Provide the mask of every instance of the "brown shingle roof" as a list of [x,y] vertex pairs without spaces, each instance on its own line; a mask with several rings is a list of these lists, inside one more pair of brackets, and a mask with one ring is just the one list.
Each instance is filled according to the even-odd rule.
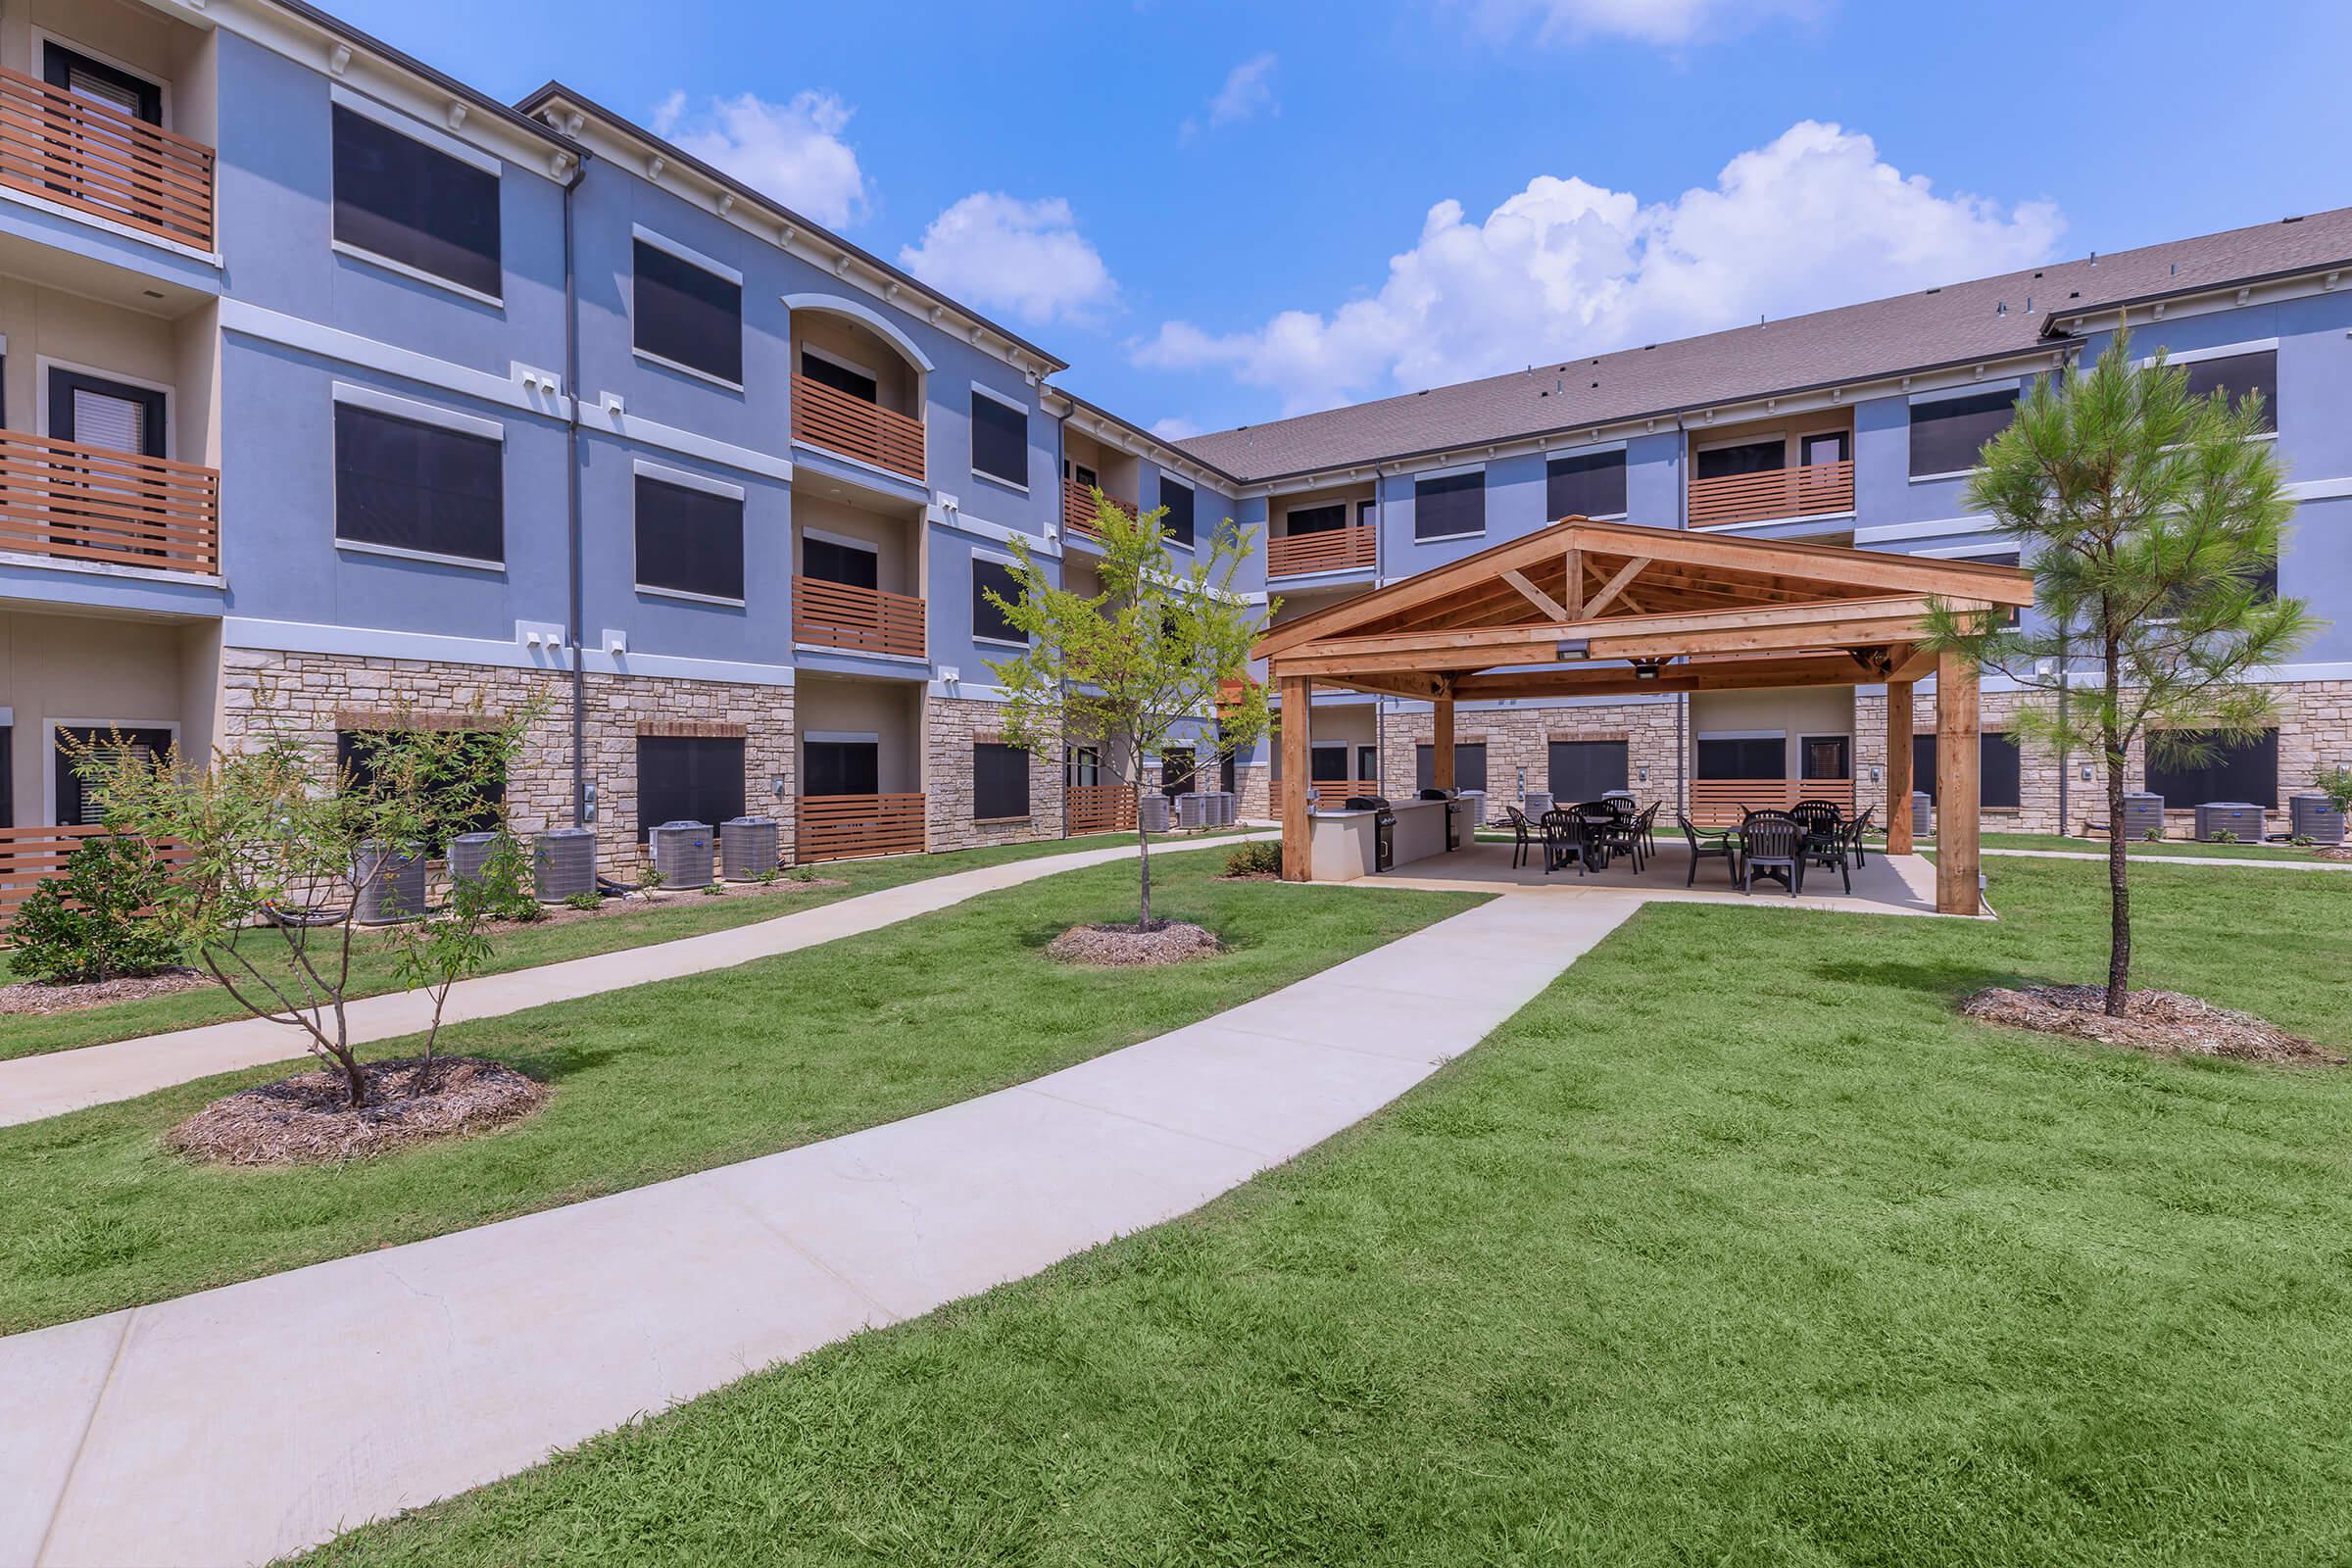
[[1516,372],[1192,438],[1177,445],[1203,461],[1249,481],[1588,427],[1635,417],[2031,351],[2052,317],[2352,261],[2352,208],[2075,261],[1670,342],[1543,365]]

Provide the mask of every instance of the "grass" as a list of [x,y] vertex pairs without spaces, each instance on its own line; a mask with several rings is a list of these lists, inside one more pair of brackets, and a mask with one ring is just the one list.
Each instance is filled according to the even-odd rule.
[[[787,879],[760,896],[711,899],[686,893],[631,912],[554,924],[518,927],[498,937],[496,954],[481,973],[494,974],[682,938],[773,918],[865,893],[972,868],[1080,851],[1133,844],[1133,834],[1103,834],[931,855],[823,863],[815,868],[820,877],[848,884],[837,888],[803,888]],[[247,1015],[222,990],[210,988],[54,1014],[0,1018],[0,1060],[207,1024]],[[355,944],[355,999],[395,989],[390,956],[381,940],[363,934]],[[0,984],[11,977],[0,952]],[[1198,839],[1190,834],[1176,846]]]
[[[193,1165],[162,1151],[158,1135],[222,1092],[285,1075],[282,1066],[229,1075],[0,1131],[0,1332],[14,1332],[464,1228],[836,1136],[1016,1083],[1226,1009],[1480,902],[1467,896],[1219,882],[1220,853],[1174,854],[1155,866],[1154,913],[1195,920],[1223,935],[1231,951],[1205,961],[1146,971],[1080,970],[1045,959],[1040,949],[1072,922],[1132,918],[1136,873],[1125,863],[1076,870],[854,938],[730,969],[462,1025],[444,1033],[445,1051],[503,1059],[555,1086],[547,1111],[508,1131],[328,1168],[237,1170]],[[368,1054],[402,1055],[414,1045],[393,1040]]]
[[[2341,1348],[2352,1298],[2352,1073],[2174,1061],[1987,1029],[1954,1015],[1955,997],[2002,978],[2095,976],[2102,958],[2097,866],[2003,860],[1992,867],[1998,924],[1653,904],[1481,1046],[1377,1117],[1200,1212],[930,1316],[821,1350],[478,1492],[345,1538],[318,1554],[320,1564],[1007,1563],[2261,1565],[2352,1557],[2352,1361]],[[2321,874],[2229,877],[2152,868],[2138,876],[2142,978],[2252,1008],[2318,1038],[2352,1044],[2352,879]]]
[[[2229,844],[2194,841],[2168,840],[2155,842],[2137,841],[2127,843],[2127,855],[2135,858],[2264,858],[2287,861],[2314,861],[2326,858],[2306,848],[2284,845],[2245,843]],[[2081,838],[2052,834],[1985,832],[1981,835],[1982,848],[2075,852],[2105,856],[2108,842],[2103,838]],[[1922,843],[1932,847],[1932,839]]]

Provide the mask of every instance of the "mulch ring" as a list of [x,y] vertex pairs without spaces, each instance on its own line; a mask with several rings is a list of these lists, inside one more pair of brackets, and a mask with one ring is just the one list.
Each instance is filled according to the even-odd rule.
[[470,1057],[440,1057],[434,1062],[431,1093],[416,1094],[419,1059],[402,1058],[367,1064],[368,1103],[356,1111],[350,1107],[341,1070],[318,1070],[237,1092],[216,1101],[164,1135],[166,1147],[202,1162],[245,1166],[327,1163],[368,1156],[409,1145],[492,1130],[537,1114],[551,1095],[549,1087],[504,1064]]
[[2127,1015],[2120,1019],[2106,1015],[2103,986],[2032,986],[1985,989],[1963,1002],[1962,1014],[1984,1022],[2131,1048],[2158,1054],[2209,1056],[2282,1065],[2342,1065],[2347,1058],[2247,1013],[2217,1006],[2192,997],[2161,990],[2133,990],[2127,994]]
[[0,1015],[54,1014],[122,1002],[133,1001],[210,986],[215,983],[210,975],[195,969],[177,968],[147,976],[126,976],[89,983],[57,985],[35,982],[23,982],[0,986]]
[[1167,965],[1208,956],[1223,951],[1216,937],[1204,928],[1188,922],[1159,921],[1147,928],[1130,923],[1074,926],[1057,937],[1046,948],[1048,956],[1060,961],[1091,966],[1120,967]]

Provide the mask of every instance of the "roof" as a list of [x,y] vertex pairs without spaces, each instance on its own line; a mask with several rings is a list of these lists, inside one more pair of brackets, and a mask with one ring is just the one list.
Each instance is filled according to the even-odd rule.
[[1785,541],[1737,538],[1570,517],[1538,531],[1267,629],[1251,651],[1278,680],[1298,675],[1372,693],[1474,700],[1916,678],[1931,604],[1938,600],[1960,609],[2031,605],[2032,579],[2021,568]]
[[279,9],[340,38],[401,72],[415,75],[469,105],[484,110],[512,125],[559,147],[576,151],[576,144],[560,132],[532,119],[526,113],[458,79],[304,0],[270,0]]
[[773,197],[699,159],[565,84],[552,79],[519,101],[514,112],[533,117],[550,102],[560,102],[609,125],[614,131],[659,152],[664,160],[693,171],[723,189],[777,214],[797,229],[816,236],[877,274],[942,304],[985,327],[990,332],[1041,362],[1048,370],[1066,369],[1068,363],[976,311],[780,203]]
[[2052,324],[2096,310],[2352,262],[2352,207],[2104,256],[2099,255],[1690,338],[1535,367],[1525,370],[1192,438],[1176,444],[1200,460],[1251,481],[1555,433],[2033,352]]

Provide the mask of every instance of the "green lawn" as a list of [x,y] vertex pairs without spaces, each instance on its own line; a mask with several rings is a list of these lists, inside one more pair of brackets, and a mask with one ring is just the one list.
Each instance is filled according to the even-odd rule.
[[[698,894],[680,894],[633,911],[558,924],[517,928],[499,937],[496,955],[482,972],[496,973],[602,954],[757,922],[865,893],[963,870],[1053,855],[1132,844],[1133,834],[1104,834],[931,855],[832,862],[814,867],[819,877],[848,886],[788,891],[755,897],[707,899]],[[64,1013],[0,1017],[0,1059],[180,1029],[246,1015],[218,987]],[[355,998],[395,989],[390,957],[381,941],[363,933],[355,943]],[[0,982],[8,978],[5,953],[0,953]],[[1169,847],[1195,842],[1202,835],[1189,835]]]
[[[1029,1281],[810,1355],[467,1496],[344,1539],[318,1555],[335,1564],[879,1563],[2272,1565],[2352,1558],[2352,1075],[2165,1060],[1986,1029],[1954,1016],[1956,996],[2010,976],[2091,978],[2101,965],[2099,867],[2010,859],[1991,866],[1998,924],[1654,904],[1483,1045],[1381,1115],[1190,1218],[1102,1248]],[[2253,1008],[2316,1037],[2352,1044],[2352,878],[2139,871],[2142,977]]]
[[[1219,1012],[1481,902],[1473,896],[1220,882],[1221,853],[1170,855],[1155,865],[1154,912],[1200,921],[1225,936],[1231,952],[1188,965],[1141,971],[1081,970],[1047,960],[1039,949],[1073,922],[1132,918],[1136,872],[1124,862],[1073,871],[864,935],[734,968],[462,1025],[444,1034],[445,1051],[505,1059],[556,1086],[548,1110],[506,1132],[328,1168],[260,1171],[195,1166],[162,1151],[158,1135],[221,1092],[284,1075],[282,1066],[222,1077],[0,1131],[0,1332],[13,1332],[484,1223],[800,1145],[967,1099]],[[368,1054],[401,1055],[413,1046],[395,1040]]]
[[[2128,856],[2144,857],[2265,858],[2291,861],[2310,861],[2325,858],[2306,849],[2285,845],[2240,843],[2232,844],[2168,840],[2156,842],[2137,841],[2127,844]],[[1980,835],[1983,848],[2064,851],[2105,856],[2107,841],[2048,834],[1986,832]]]

